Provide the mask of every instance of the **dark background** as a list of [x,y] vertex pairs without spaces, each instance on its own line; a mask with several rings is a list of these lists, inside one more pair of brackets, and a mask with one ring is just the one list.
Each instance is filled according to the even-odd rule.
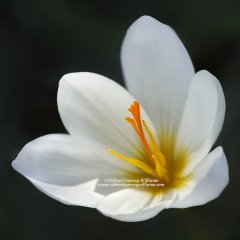
[[[240,56],[240,1],[181,0],[151,1],[109,1],[25,0],[0,1],[1,14],[0,29],[0,141],[1,152],[0,173],[0,239],[36,240],[87,239],[179,239],[206,239],[240,239],[239,221],[240,217],[240,161],[239,157],[240,121],[239,96],[240,88],[239,76]],[[123,85],[119,56],[121,44],[126,31],[130,24],[139,17],[146,14],[152,16],[174,28],[184,43],[193,61],[196,70],[207,69],[219,78],[224,90],[227,104],[227,110],[223,130],[216,145],[222,145],[228,159],[230,170],[230,183],[221,196],[207,205],[183,210],[179,209],[166,210],[153,219],[138,223],[123,223],[104,217],[94,209],[66,206],[46,196],[34,187],[25,179],[12,169],[11,162],[26,143],[42,135],[49,133],[65,132],[57,111],[56,97],[59,80],[64,73],[83,71],[97,72],[113,79]]]

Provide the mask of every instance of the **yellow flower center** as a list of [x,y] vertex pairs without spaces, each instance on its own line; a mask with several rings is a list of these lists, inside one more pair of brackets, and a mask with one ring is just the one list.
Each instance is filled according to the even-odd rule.
[[[186,177],[181,176],[181,174],[186,165],[187,160],[185,152],[179,153],[177,159],[176,158],[173,152],[175,142],[173,137],[167,137],[159,140],[166,141],[162,144],[162,151],[158,146],[150,129],[145,121],[141,119],[140,108],[140,104],[135,100],[128,110],[132,114],[132,118],[127,116],[125,119],[132,127],[135,131],[148,157],[146,161],[141,160],[124,156],[115,151],[111,149],[108,150],[109,152],[118,158],[127,162],[142,170],[146,174],[149,176],[159,180],[164,188],[169,187],[178,187],[182,185],[185,181]],[[147,134],[148,138],[148,142],[145,136],[144,129]]]

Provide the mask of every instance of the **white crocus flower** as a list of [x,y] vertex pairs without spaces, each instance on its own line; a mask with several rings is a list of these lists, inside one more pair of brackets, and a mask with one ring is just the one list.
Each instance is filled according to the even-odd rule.
[[[97,74],[84,72],[67,74],[60,81],[57,100],[60,115],[69,134],[53,134],[41,137],[31,142],[24,147],[13,163],[13,167],[28,179],[40,190],[55,199],[66,204],[96,208],[105,215],[123,221],[140,221],[148,219],[154,216],[164,209],[171,208],[184,208],[204,204],[218,197],[228,183],[228,163],[221,147],[217,147],[209,153],[222,127],[225,113],[225,104],[224,95],[219,81],[211,74],[205,70],[195,73],[192,63],[186,50],[174,31],[169,27],[148,16],[144,16],[137,20],[129,29],[124,40],[121,53],[121,58],[126,84],[132,96],[122,87],[110,79]],[[110,186],[110,181],[124,180],[133,181],[147,179],[158,184],[150,186],[125,185],[118,187]]]

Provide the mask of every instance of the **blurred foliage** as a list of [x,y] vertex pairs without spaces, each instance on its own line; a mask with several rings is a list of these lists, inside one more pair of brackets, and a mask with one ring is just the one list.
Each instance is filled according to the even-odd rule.
[[[137,0],[127,1],[47,0],[1,0],[0,49],[1,86],[0,91],[1,127],[0,144],[1,148],[0,179],[1,183],[0,212],[0,239],[48,240],[59,239],[94,239],[98,238],[111,239],[184,239],[210,239],[240,239],[239,225],[240,213],[240,173],[239,149],[240,133],[240,93],[239,69],[240,63],[240,1],[178,0],[141,1]],[[217,144],[223,146],[229,162],[230,172],[230,184],[218,199],[206,205],[185,210],[173,209],[165,211],[149,221],[137,223],[124,223],[115,221],[105,217],[93,209],[65,206],[45,196],[12,169],[11,162],[25,144],[35,138],[48,133],[65,132],[57,111],[56,96],[59,80],[64,73],[86,71],[96,72],[109,77],[123,84],[119,58],[121,43],[127,29],[132,22],[142,15],[150,15],[173,27],[183,41],[191,56],[196,70],[207,69],[219,78],[223,86],[227,103],[227,111],[224,127]]]

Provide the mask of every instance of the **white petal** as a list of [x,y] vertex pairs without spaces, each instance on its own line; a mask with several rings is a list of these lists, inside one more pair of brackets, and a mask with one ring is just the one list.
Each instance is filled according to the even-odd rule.
[[50,197],[60,202],[65,204],[72,205],[82,206],[94,208],[99,200],[103,198],[104,196],[95,191],[95,190],[98,180],[87,181],[87,182],[76,185],[70,186],[64,186],[49,184],[39,181],[33,178],[28,177],[29,181],[30,181],[41,191]]
[[225,113],[225,101],[223,92],[220,84],[218,80],[211,74],[204,70],[197,73],[194,77],[190,87],[188,96],[177,136],[177,142],[176,147],[177,151],[186,150],[189,154],[190,164],[185,171],[191,171],[194,166],[209,152],[215,141],[222,127]]
[[[131,157],[132,154],[138,158],[145,154],[137,136],[130,124],[125,121],[125,117],[129,115],[128,108],[133,103],[134,99],[125,89],[113,81],[103,76],[92,73],[73,73],[63,76],[60,82],[58,93],[58,107],[63,123],[72,136],[79,138],[83,138],[94,139],[95,142],[98,142],[107,147],[105,151],[110,148],[120,153]],[[151,128],[155,132],[150,120],[142,108],[141,111],[142,118],[145,119]]]
[[125,80],[128,88],[135,98],[140,101],[152,120],[156,128],[162,133],[177,127],[187,94],[188,88],[194,74],[192,63],[185,48],[174,31],[168,26],[159,22],[153,18],[148,16],[143,16],[133,23],[129,29],[124,40],[122,48],[121,57],[122,64]]
[[71,204],[90,206],[98,200],[101,195],[103,196],[103,194],[97,186],[97,182],[105,177],[122,176],[123,174],[120,169],[110,164],[99,156],[91,152],[87,151],[77,142],[71,136],[60,134],[53,134],[41,137],[27,144],[21,151],[12,165],[20,173],[27,178],[41,190],[59,201]]
[[153,217],[157,214],[164,209],[168,208],[174,199],[174,193],[170,192],[162,195],[154,195],[144,191],[135,189],[128,188],[111,194],[104,198],[99,201],[97,205],[97,209],[105,215],[114,219],[122,221],[130,222],[143,221]]
[[201,205],[213,200],[219,196],[227,185],[229,180],[228,164],[225,156],[221,147],[218,147],[210,153],[207,157],[203,159],[195,169],[192,174],[195,179],[198,183],[193,190],[190,195],[183,199],[179,201],[176,200],[171,207],[176,208],[184,208]]

